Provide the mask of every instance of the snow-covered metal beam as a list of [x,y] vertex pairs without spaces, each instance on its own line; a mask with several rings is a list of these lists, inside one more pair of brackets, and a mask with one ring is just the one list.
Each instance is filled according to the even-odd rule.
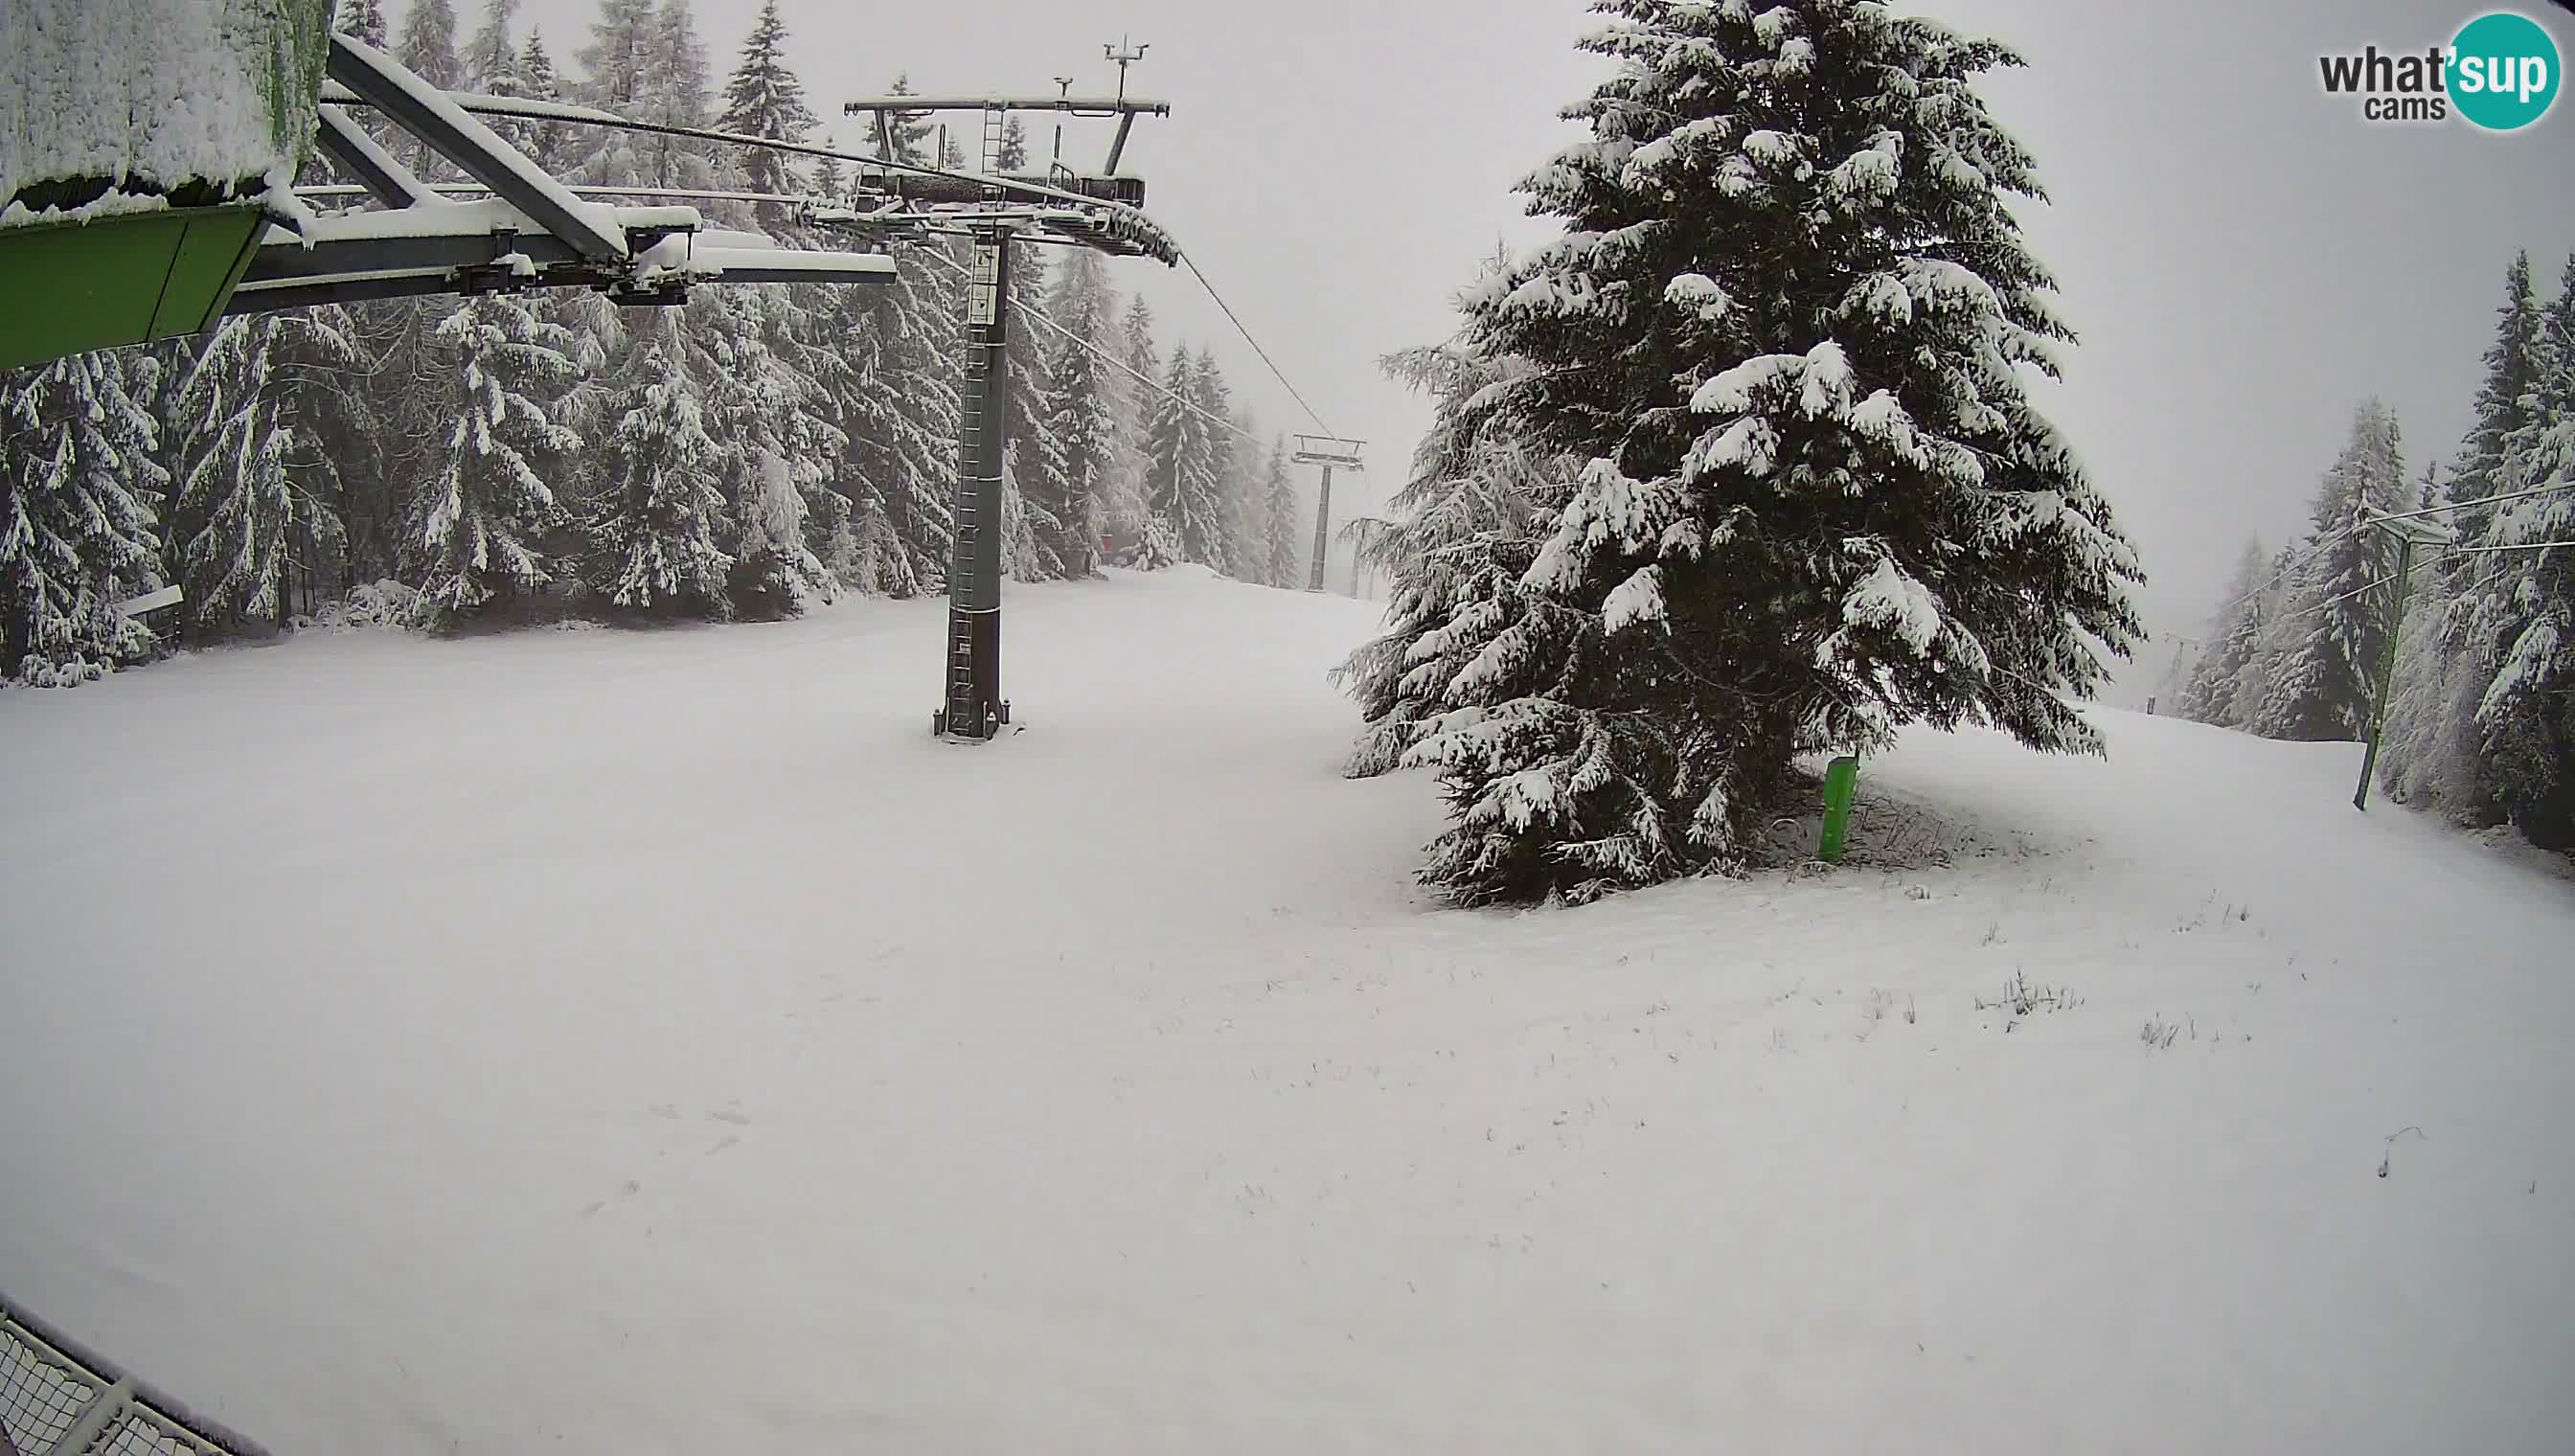
[[[241,286],[226,307],[227,318],[320,307],[458,294],[458,283],[445,272],[404,275],[353,275],[311,281]],[[575,280],[561,279],[550,283],[541,277],[536,286],[572,287]]]
[[700,213],[687,207],[601,208],[630,242],[629,256],[608,264],[584,256],[497,198],[319,218],[300,237],[272,229],[227,309],[234,314],[448,293],[591,286],[620,296],[664,298],[697,282],[879,285],[896,276],[896,262],[882,255],[784,249],[762,234],[704,229]]
[[880,112],[899,114],[946,111],[1003,111],[1058,112],[1090,116],[1139,115],[1170,116],[1172,109],[1170,102],[1141,98],[1003,95],[985,96],[937,96],[887,95],[858,98],[844,104],[844,115]]
[[394,122],[588,258],[598,261],[621,260],[627,256],[626,239],[562,184],[510,146],[444,94],[379,51],[343,33],[332,34],[328,73],[358,99],[378,108]]
[[322,151],[347,172],[359,178],[366,191],[388,207],[406,207],[435,198],[433,193],[411,170],[385,150],[337,106],[325,105],[320,108],[316,139]]
[[715,280],[730,283],[886,283],[896,275],[897,265],[891,257],[873,254],[833,253],[766,247],[695,246],[690,251],[690,270]]

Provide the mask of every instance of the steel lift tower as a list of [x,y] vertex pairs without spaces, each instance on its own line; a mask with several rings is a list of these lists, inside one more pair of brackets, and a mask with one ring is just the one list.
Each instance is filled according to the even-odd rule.
[[1312,464],[1321,466],[1308,592],[1322,592],[1325,584],[1325,568],[1329,537],[1330,496],[1333,470],[1337,468],[1356,470],[1364,468],[1359,451],[1366,442],[1325,436],[1298,435],[1296,448],[1290,460],[1297,464]]
[[[966,306],[967,337],[942,700],[932,719],[933,733],[951,741],[987,742],[1012,721],[1001,678],[1004,481],[1010,377],[1008,350],[1015,252],[1027,244],[1058,244],[1176,263],[1179,252],[1135,210],[1144,203],[1144,181],[1119,172],[1133,122],[1139,115],[1168,116],[1169,103],[1132,98],[1126,93],[1126,67],[1144,52],[1103,48],[1122,71],[1115,97],[1075,97],[1063,83],[1058,95],[876,96],[846,102],[844,114],[873,114],[885,185],[904,205],[820,219],[854,229],[905,229],[965,236],[973,242]],[[1014,112],[1117,118],[1118,129],[1101,173],[1085,175],[1067,169],[1058,155],[1044,175],[1003,175],[999,166],[1006,118]],[[895,175],[894,119],[943,112],[981,113],[983,148],[978,177],[922,179]]]

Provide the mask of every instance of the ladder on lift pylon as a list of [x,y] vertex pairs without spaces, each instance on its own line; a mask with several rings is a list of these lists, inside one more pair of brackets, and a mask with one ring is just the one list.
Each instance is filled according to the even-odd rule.
[[982,174],[987,177],[998,177],[1003,173],[1002,154],[1006,139],[1008,112],[1000,107],[989,107],[983,111]]

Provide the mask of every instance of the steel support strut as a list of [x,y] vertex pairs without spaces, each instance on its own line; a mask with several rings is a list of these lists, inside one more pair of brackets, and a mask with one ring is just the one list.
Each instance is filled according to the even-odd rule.
[[1321,469],[1308,591],[1318,593],[1324,590],[1327,552],[1332,466],[1326,463]]
[[996,227],[977,233],[967,296],[967,354],[960,429],[959,471],[955,502],[945,705],[939,725],[948,737],[980,740],[994,737],[1009,718],[1000,678],[1003,505],[1010,372],[1007,348],[1012,238],[1008,227]]

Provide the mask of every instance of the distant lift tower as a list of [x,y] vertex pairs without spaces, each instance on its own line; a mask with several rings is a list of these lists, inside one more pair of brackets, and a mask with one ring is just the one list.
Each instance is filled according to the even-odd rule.
[[[1012,719],[1000,676],[1005,481],[1010,375],[1008,348],[1015,246],[1045,242],[1175,263],[1178,251],[1141,215],[1144,182],[1118,172],[1135,117],[1170,114],[1169,104],[1128,97],[1124,72],[1144,48],[1132,53],[1108,55],[1122,66],[1117,97],[1077,97],[1061,82],[1058,96],[870,97],[848,102],[844,113],[874,115],[881,160],[895,162],[895,120],[941,111],[981,112],[984,145],[977,176],[918,177],[887,167],[882,182],[899,200],[895,207],[833,217],[830,222],[850,230],[961,235],[973,243],[966,299],[967,352],[961,413],[943,701],[932,717],[934,733],[951,741],[980,742],[996,737]],[[1009,112],[1118,118],[1119,127],[1103,171],[1085,176],[1056,160],[1043,175],[1005,174],[1000,153]]]
[[1359,450],[1366,442],[1325,436],[1298,435],[1293,463],[1319,465],[1321,470],[1308,592],[1321,592],[1324,588],[1325,561],[1327,553],[1332,473],[1335,468],[1356,470],[1363,468]]

